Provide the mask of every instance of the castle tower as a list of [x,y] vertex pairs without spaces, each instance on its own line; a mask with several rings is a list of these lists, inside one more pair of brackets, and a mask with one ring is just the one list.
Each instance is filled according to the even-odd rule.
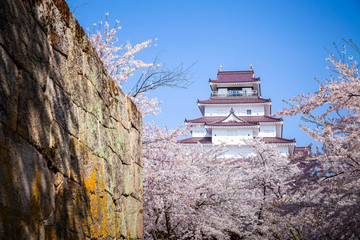
[[261,137],[265,142],[275,144],[282,153],[288,155],[293,155],[296,143],[294,139],[286,139],[282,137],[283,133],[283,119],[279,118],[271,117],[271,99],[265,99],[261,97],[260,78],[256,78],[252,66],[250,71],[222,71],[220,66],[216,79],[209,79],[211,94],[209,99],[203,100],[198,100],[197,104],[203,116],[195,119],[185,120],[185,124],[190,124],[197,128],[192,131],[190,138],[183,139],[179,141],[182,144],[195,144],[199,142],[206,145],[219,144],[224,143],[230,150],[225,154],[231,156],[241,153],[246,156],[252,153],[251,147],[246,145],[243,140],[247,138],[252,138]]

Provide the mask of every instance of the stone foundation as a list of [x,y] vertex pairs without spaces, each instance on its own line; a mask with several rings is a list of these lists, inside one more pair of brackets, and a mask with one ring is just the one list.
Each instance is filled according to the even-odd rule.
[[133,102],[118,89],[107,74],[83,30],[63,0],[0,0],[0,239],[142,239],[142,159],[141,136],[142,119]]

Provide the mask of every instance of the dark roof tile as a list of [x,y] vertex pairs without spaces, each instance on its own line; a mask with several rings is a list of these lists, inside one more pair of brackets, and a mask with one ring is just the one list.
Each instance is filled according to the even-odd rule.
[[253,126],[257,125],[257,123],[251,122],[215,122],[217,123],[213,123],[205,124],[208,126]]
[[258,78],[254,78],[254,73],[251,69],[250,71],[219,71],[216,79],[210,79],[209,82],[218,83],[224,83],[243,82],[253,82],[261,80]]
[[288,139],[277,137],[263,137],[262,139],[267,143],[296,143],[295,139]]
[[191,137],[189,138],[184,139],[177,141],[180,143],[197,143],[199,142],[205,144],[211,144],[212,142],[212,138],[210,137]]
[[[180,143],[196,143],[211,144],[212,142],[212,138],[210,137],[191,137],[189,138],[184,139],[177,141]],[[263,137],[262,139],[267,143],[296,143],[295,139],[288,139],[277,137]]]
[[250,103],[264,103],[271,102],[271,99],[255,98],[220,98],[218,99],[214,99],[198,100],[198,103],[205,104],[225,104]]
[[[278,122],[282,121],[282,118],[277,118],[266,116],[239,116],[239,118],[247,122]],[[223,120],[227,117],[224,116],[205,116],[194,119],[190,119],[190,120],[185,119],[185,122],[194,123],[206,123],[208,124],[222,121]]]

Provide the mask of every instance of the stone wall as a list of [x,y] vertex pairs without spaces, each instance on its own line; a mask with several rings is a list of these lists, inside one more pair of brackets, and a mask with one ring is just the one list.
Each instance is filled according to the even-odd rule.
[[142,119],[134,104],[115,85],[106,73],[101,62],[91,46],[84,31],[70,12],[64,0],[0,0],[0,239],[142,239],[142,162],[141,135]]

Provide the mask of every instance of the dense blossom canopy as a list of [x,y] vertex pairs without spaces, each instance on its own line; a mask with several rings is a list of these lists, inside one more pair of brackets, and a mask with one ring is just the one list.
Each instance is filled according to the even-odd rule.
[[[333,53],[328,60],[333,65],[331,69],[336,75],[319,86],[319,91],[313,94],[299,95],[290,100],[291,108],[285,109],[277,114],[287,116],[303,114],[307,122],[315,123],[315,127],[301,126],[313,139],[323,143],[323,147],[314,154],[296,156],[290,159],[281,155],[273,145],[264,143],[261,139],[252,139],[247,142],[253,149],[253,157],[223,158],[222,154],[227,150],[224,145],[205,149],[201,144],[194,146],[186,146],[178,144],[176,139],[188,132],[191,128],[179,126],[176,130],[169,130],[166,125],[159,127],[152,123],[144,123],[143,128],[144,174],[144,239],[356,239],[360,234],[360,155],[360,128],[360,81],[357,62],[351,56],[346,58],[344,48],[339,59]],[[124,45],[116,46],[118,40],[115,36],[120,27],[109,30],[109,25],[106,20],[103,31],[99,30],[90,35],[90,40],[97,52],[109,74],[121,89],[135,71],[144,68],[156,70],[157,66],[134,59],[134,54],[151,45],[152,39],[133,46],[128,42]],[[133,98],[143,116],[150,114],[157,115],[160,111],[159,102],[146,96],[146,92],[137,91]],[[325,111],[319,115],[313,115],[313,110],[320,108]],[[359,49],[350,41],[349,43],[359,54]]]
[[[295,96],[289,102],[293,106],[289,109],[283,109],[279,114],[287,116],[302,114],[306,122],[314,124],[313,129],[309,126],[299,126],[310,135],[309,136],[323,144],[321,149],[317,149],[317,154],[307,157],[304,172],[295,180],[296,186],[293,193],[293,203],[283,205],[284,212],[293,214],[292,222],[293,226],[297,225],[298,231],[308,239],[357,239],[360,235],[360,114],[360,79],[358,65],[353,56],[348,56],[344,45],[342,51],[338,51],[338,55],[331,54],[327,60],[332,64],[328,68],[333,74],[329,80],[319,84],[319,90],[313,94]],[[351,41],[345,41],[353,54],[360,54],[359,48]],[[315,109],[323,112],[318,115],[314,114]]]

